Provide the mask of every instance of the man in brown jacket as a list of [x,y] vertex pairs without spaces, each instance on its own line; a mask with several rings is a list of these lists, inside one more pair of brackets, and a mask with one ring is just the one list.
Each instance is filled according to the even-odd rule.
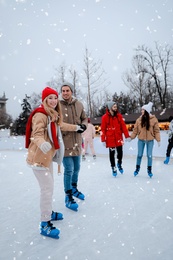
[[79,101],[73,96],[74,86],[68,82],[64,82],[61,87],[61,99],[60,99],[63,117],[63,121],[70,124],[75,124],[79,125],[82,130],[78,130],[77,132],[62,131],[62,135],[64,143],[65,148],[65,152],[63,160],[64,172],[64,190],[66,194],[65,199],[65,204],[67,208],[77,211],[78,205],[73,198],[74,196],[82,200],[85,198],[84,194],[80,192],[77,188],[79,171],[80,171],[80,167],[82,148],[82,138],[81,133],[85,131],[87,127],[87,117],[84,110],[83,104]]

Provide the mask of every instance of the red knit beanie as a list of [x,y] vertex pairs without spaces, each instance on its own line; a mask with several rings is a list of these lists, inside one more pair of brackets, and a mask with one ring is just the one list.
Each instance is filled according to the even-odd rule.
[[42,101],[48,96],[52,94],[56,95],[58,98],[58,92],[56,90],[49,87],[46,87],[42,92]]

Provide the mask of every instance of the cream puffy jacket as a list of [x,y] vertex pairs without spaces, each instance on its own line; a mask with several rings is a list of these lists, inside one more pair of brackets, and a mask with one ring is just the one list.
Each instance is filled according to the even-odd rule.
[[149,130],[145,130],[147,129],[144,127],[142,129],[141,124],[141,116],[137,119],[135,124],[134,127],[133,131],[130,137],[133,139],[137,136],[138,136],[138,139],[143,140],[150,141],[155,139],[158,142],[160,142],[160,131],[157,118],[153,115],[150,114],[150,126]]

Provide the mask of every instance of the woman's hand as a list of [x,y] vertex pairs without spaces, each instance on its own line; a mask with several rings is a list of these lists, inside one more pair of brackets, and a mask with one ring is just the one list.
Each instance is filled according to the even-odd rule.
[[50,143],[48,142],[44,142],[39,146],[41,147],[39,147],[44,154],[48,154],[47,153],[52,147]]

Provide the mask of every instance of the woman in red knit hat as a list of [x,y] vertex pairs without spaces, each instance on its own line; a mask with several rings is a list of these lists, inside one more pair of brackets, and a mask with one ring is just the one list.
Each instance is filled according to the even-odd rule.
[[82,130],[79,125],[74,125],[63,123],[60,103],[58,99],[58,93],[54,88],[46,87],[42,92],[42,102],[41,106],[35,109],[31,114],[28,120],[26,128],[26,148],[28,148],[27,163],[31,167],[38,182],[40,187],[40,207],[41,213],[40,234],[57,239],[59,236],[60,231],[54,227],[51,221],[63,219],[63,213],[54,212],[52,209],[52,200],[54,184],[53,173],[53,161],[57,162],[58,166],[58,170],[60,173],[60,165],[62,161],[64,154],[64,145],[61,133],[61,130],[66,131],[75,131]]

